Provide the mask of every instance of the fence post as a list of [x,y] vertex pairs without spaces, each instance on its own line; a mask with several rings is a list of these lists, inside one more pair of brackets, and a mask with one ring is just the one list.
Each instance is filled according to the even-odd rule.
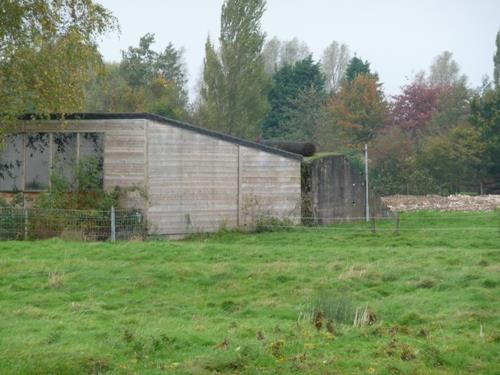
[[115,214],[115,210],[114,206],[112,207],[111,208],[111,241],[114,242],[115,242],[116,238],[116,229]]
[[28,210],[25,208],[23,209],[24,213],[24,240],[27,240],[28,238]]
[[399,212],[396,212],[396,232],[395,232],[398,237],[400,234],[400,217]]
[[500,237],[500,210],[498,207],[496,211],[498,212],[498,233]]
[[369,191],[368,162],[368,146],[366,143],[364,146],[364,152],[365,182],[365,210],[366,222],[368,222],[370,217],[369,196]]
[[371,232],[372,234],[376,234],[376,224],[375,217],[374,214],[371,218]]

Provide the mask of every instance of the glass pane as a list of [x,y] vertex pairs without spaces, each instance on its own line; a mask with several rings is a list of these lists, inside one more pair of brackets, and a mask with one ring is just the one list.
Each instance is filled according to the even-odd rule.
[[0,191],[18,191],[22,190],[23,158],[23,134],[16,134],[14,135],[6,135],[0,145]]
[[76,145],[77,137],[76,133],[53,133],[53,145],[52,150],[53,154],[52,169],[52,173],[56,176],[61,178],[64,183],[68,184],[68,189],[73,190],[75,183],[76,153]]
[[104,133],[80,133],[80,145],[78,169],[78,177],[79,189],[86,191],[91,191],[102,190],[103,185],[104,137]]
[[26,139],[26,176],[25,191],[34,191],[45,190],[48,188],[49,176],[49,133],[35,133],[33,134],[27,134]]

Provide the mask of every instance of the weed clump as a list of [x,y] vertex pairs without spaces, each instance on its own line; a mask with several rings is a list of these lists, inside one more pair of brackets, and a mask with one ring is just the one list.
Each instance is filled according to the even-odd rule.
[[405,325],[420,324],[425,322],[425,319],[422,317],[416,312],[410,312],[404,315],[403,315],[399,321],[400,325]]
[[444,365],[445,361],[441,352],[438,348],[434,346],[429,345],[425,347],[424,347],[422,351],[422,355],[424,359],[425,362],[429,365],[435,367],[439,367]]
[[85,366],[88,373],[91,374],[101,374],[106,372],[110,370],[110,367],[108,359],[104,358],[88,358],[85,362]]
[[284,342],[283,340],[280,340],[273,342],[270,347],[271,347],[271,352],[274,357],[279,360],[284,358],[283,350],[284,348]]
[[58,272],[49,272],[48,277],[48,286],[51,288],[56,289],[60,288],[63,284],[63,276]]
[[495,288],[497,286],[497,282],[489,279],[487,279],[483,281],[482,285],[486,288]]
[[233,312],[239,309],[238,305],[233,301],[231,300],[226,300],[221,303],[221,309],[225,311],[226,312]]
[[318,318],[330,320],[339,324],[353,324],[356,309],[355,309],[351,300],[346,294],[339,295],[332,292],[323,290],[317,293],[310,305],[309,310],[307,313],[312,320],[317,324]]
[[436,284],[434,280],[428,278],[424,278],[420,280],[416,285],[417,288],[429,289],[433,288]]
[[272,217],[268,218],[260,218],[256,220],[255,225],[255,232],[258,233],[271,232],[284,231],[288,231],[292,230],[295,225],[291,220],[287,219],[283,219]]

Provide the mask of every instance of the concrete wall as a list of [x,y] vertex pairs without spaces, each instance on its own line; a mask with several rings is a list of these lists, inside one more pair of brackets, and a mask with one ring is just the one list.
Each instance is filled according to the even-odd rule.
[[[365,215],[365,178],[364,173],[353,166],[344,155],[331,155],[304,162],[302,172],[302,187],[303,191],[302,200],[303,207],[302,211],[303,221],[309,223],[323,225],[339,222],[363,219]],[[380,197],[370,192],[370,215],[387,215],[388,211],[381,201]]]
[[301,187],[300,182],[300,161],[291,159],[243,146],[239,146],[240,184],[240,216],[239,223],[243,226],[251,225],[260,218],[286,218],[296,222],[300,222]]
[[127,190],[121,206],[146,210],[151,234],[180,236],[191,233],[216,231],[221,228],[248,227],[263,217],[289,218],[300,222],[300,202],[301,198],[300,175],[301,160],[277,150],[268,149],[223,135],[196,129],[185,124],[170,123],[164,119],[155,120],[145,116],[145,118],[95,119],[58,121],[25,121],[20,128],[21,132],[72,132],[82,133],[95,132],[104,134],[104,188],[109,191],[117,186]]
[[148,121],[148,205],[148,215],[152,233],[164,235],[179,235],[196,232],[214,231],[223,226],[233,227],[237,226],[238,198],[238,145],[175,127]]
[[215,231],[223,227],[232,228],[249,226],[262,216],[287,217],[292,216],[296,218],[300,216],[300,161],[223,140],[188,130],[148,120],[147,138],[148,160],[148,215],[152,233],[163,235],[182,235],[190,233]]
[[352,166],[345,156],[328,156],[303,163],[304,164],[303,171],[303,216],[304,220],[322,225],[338,221],[349,220],[365,216],[365,193],[364,176]]
[[[17,132],[34,133],[65,133],[82,133],[95,132],[104,134],[104,164],[103,168],[104,176],[104,189],[110,190],[117,186],[132,190],[126,193],[122,203],[123,207],[145,209],[145,200],[141,191],[145,192],[145,145],[145,119],[111,119],[109,120],[68,120],[63,122],[59,121],[25,121],[16,128]],[[34,200],[37,194],[30,194]]]

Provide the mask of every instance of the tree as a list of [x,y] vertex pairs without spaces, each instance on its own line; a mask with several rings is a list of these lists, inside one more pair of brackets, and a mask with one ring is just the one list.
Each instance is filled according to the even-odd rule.
[[433,86],[451,86],[456,84],[461,83],[465,86],[466,79],[466,75],[459,76],[460,69],[456,61],[452,59],[453,55],[450,51],[445,51],[439,55],[435,58],[433,63],[430,68],[429,83]]
[[329,93],[334,93],[338,92],[341,83],[345,77],[347,66],[350,59],[348,46],[344,44],[339,45],[339,42],[334,41],[324,50],[321,62],[322,71],[326,79],[326,88]]
[[312,85],[299,90],[296,96],[289,99],[288,105],[284,108],[283,121],[281,124],[282,132],[278,138],[281,140],[302,141],[314,142],[321,150],[327,145],[329,140],[327,131],[325,133],[325,128],[327,121],[327,115],[324,108],[325,100],[325,91]]
[[[325,92],[324,88],[325,84],[324,77],[321,72],[319,64],[315,63],[310,55],[309,57],[292,65],[285,65],[281,68],[273,75],[271,88],[268,94],[268,99],[270,106],[270,110],[266,116],[262,126],[262,134],[265,139],[281,139],[285,137],[290,137],[289,131],[285,127],[290,127],[290,123],[297,106],[299,96],[309,89],[316,91],[318,96],[325,97]],[[310,125],[303,122],[300,126],[303,135],[311,132],[305,129]],[[310,90],[307,96],[311,96]],[[297,134],[297,127],[294,132]]]
[[500,87],[500,31],[498,31],[496,37],[496,52],[493,58],[494,64],[493,82],[496,87]]
[[308,57],[311,53],[307,45],[296,38],[286,41],[281,41],[276,37],[274,37],[265,44],[263,48],[263,55],[266,73],[271,76],[278,70],[285,65],[292,65]]
[[377,81],[379,77],[375,74],[372,74],[370,70],[370,64],[368,61],[364,61],[359,58],[355,56],[350,60],[345,73],[345,77],[348,83],[353,82],[355,78],[359,75],[369,75],[373,76]]
[[497,86],[495,89],[486,90],[483,95],[474,97],[471,103],[471,111],[470,120],[479,132],[480,136],[485,148],[483,159],[487,173],[487,177],[493,185],[496,185],[496,191],[500,190],[500,100],[500,87]]
[[482,157],[484,146],[480,138],[480,134],[478,130],[466,124],[462,124],[441,135],[428,137],[417,154],[416,168],[422,171],[432,178],[435,186],[439,188],[440,192],[453,193],[468,191],[470,188],[479,187],[479,183],[483,174]]
[[395,125],[412,133],[414,137],[424,132],[433,116],[438,109],[438,99],[440,94],[443,89],[439,87],[431,86],[423,81],[416,81],[408,85],[402,87],[402,94],[394,96],[394,101],[392,107],[392,117]]
[[278,70],[281,64],[280,60],[281,46],[281,41],[277,37],[273,37],[272,39],[266,42],[263,48],[262,54],[265,66],[265,70],[268,75],[271,76]]
[[298,38],[294,38],[291,40],[282,42],[281,46],[280,55],[280,62],[279,66],[287,65],[291,65],[306,58],[311,55],[309,48],[305,42],[301,42]]
[[398,127],[389,127],[377,133],[376,138],[370,143],[370,176],[372,187],[380,194],[386,195],[397,194],[408,190],[409,175],[411,174],[414,151],[414,145],[407,132]]
[[105,73],[101,76],[96,77],[87,87],[86,100],[86,111],[93,112],[123,112],[146,111],[145,104],[145,95],[144,90],[136,89],[134,90],[122,76],[119,63],[105,63]]
[[0,98],[1,118],[3,124],[13,121],[22,113],[29,111],[47,115],[52,112],[69,112],[81,110],[85,104],[85,87],[95,73],[102,69],[101,57],[97,50],[97,38],[107,32],[118,28],[117,21],[108,10],[91,0],[50,0],[44,1],[36,0],[0,1]]
[[452,86],[442,87],[438,90],[437,103],[437,110],[434,112],[430,121],[426,126],[429,132],[436,134],[442,134],[459,125],[467,121],[470,111],[471,90],[461,82]]
[[122,60],[119,65],[108,64],[106,68],[107,74],[104,80],[97,80],[89,89],[88,110],[95,111],[138,112],[145,111],[177,119],[184,119],[187,115],[186,107],[188,100],[186,85],[187,80],[183,60],[183,51],[174,47],[172,43],[168,44],[164,51],[159,53],[151,49],[154,39],[154,34],[147,34],[140,39],[138,47],[129,47],[126,51],[122,51]]
[[158,53],[152,50],[151,45],[155,42],[154,34],[149,33],[139,39],[139,47],[129,47],[127,51],[122,51],[122,60],[120,64],[120,69],[124,78],[133,87],[147,86],[156,79],[161,78],[175,85],[179,90],[181,95],[187,96],[185,86],[187,82],[184,63],[183,65],[183,51],[176,49],[172,43],[169,43],[162,53]]
[[208,38],[206,45],[202,88],[201,86],[200,121],[203,126],[246,138],[256,138],[259,133],[259,127],[267,110],[266,92],[268,84],[268,79],[265,73],[263,59],[261,54],[264,41],[264,36],[260,27],[260,21],[265,9],[265,0],[226,0],[222,6],[220,42],[220,48],[217,52]]
[[366,142],[373,138],[379,130],[386,125],[388,117],[388,106],[379,84],[373,75],[365,74],[355,74],[352,81],[347,81],[342,85],[340,90],[337,95],[331,98],[328,104],[328,109],[332,124],[332,131],[337,134],[344,144],[358,144]]

